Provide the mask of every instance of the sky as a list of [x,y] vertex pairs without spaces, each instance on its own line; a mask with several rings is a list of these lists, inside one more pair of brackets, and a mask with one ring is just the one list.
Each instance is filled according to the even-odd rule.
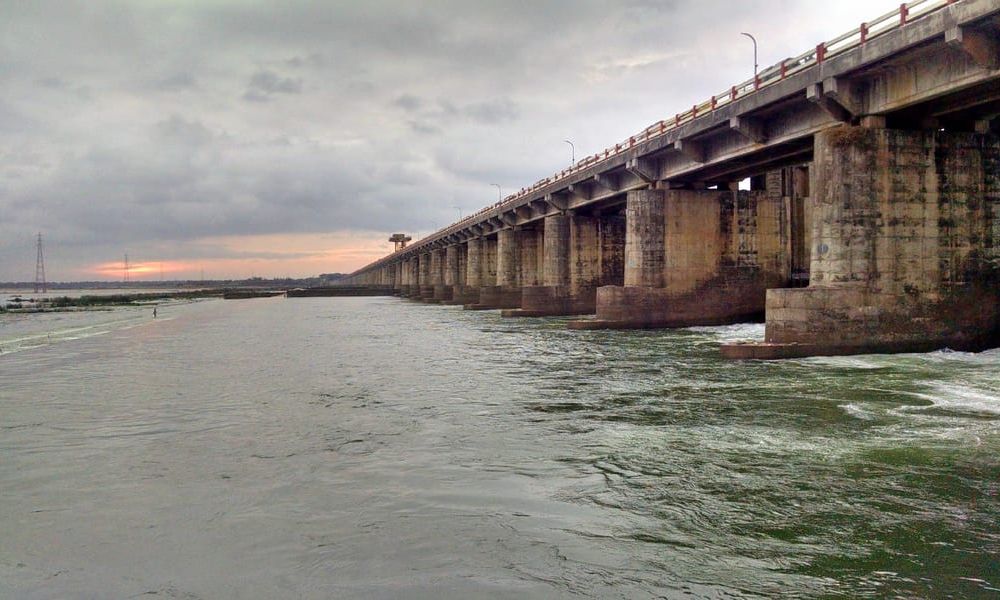
[[49,281],[121,280],[126,253],[134,280],[302,276],[352,271],[392,251],[389,235],[401,231],[417,239],[497,200],[497,183],[506,195],[570,165],[573,141],[577,158],[596,152],[752,76],[753,47],[744,30],[758,38],[761,68],[795,55],[898,7],[900,0],[793,0],[335,1],[192,0],[151,2],[0,0],[0,281],[34,280],[37,233],[42,232]]

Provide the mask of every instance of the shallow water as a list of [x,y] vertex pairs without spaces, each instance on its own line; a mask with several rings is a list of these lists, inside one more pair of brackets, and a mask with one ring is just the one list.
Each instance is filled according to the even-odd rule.
[[[274,299],[190,303],[163,308],[154,322],[146,309],[70,314],[60,321],[0,319],[0,429],[0,598],[491,598],[994,597],[1000,587],[1000,351],[808,359],[780,362],[725,362],[718,357],[719,341],[763,335],[759,325],[644,332],[568,331],[560,319],[504,320],[495,313],[416,304],[389,298]],[[66,333],[90,325],[94,336]],[[28,331],[36,341],[14,343]]]

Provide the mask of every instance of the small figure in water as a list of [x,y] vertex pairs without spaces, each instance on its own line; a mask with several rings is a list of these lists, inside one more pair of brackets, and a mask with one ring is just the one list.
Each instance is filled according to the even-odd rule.
[[154,307],[153,312],[153,318],[155,319],[157,316],[157,309],[158,308]]

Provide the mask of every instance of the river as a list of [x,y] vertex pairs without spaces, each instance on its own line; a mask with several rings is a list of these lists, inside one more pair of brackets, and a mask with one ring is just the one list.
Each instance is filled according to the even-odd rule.
[[236,301],[214,300],[161,306],[155,321],[149,308],[121,308],[110,312],[0,315],[0,598],[516,598],[999,597],[1000,589],[1000,351],[802,359],[779,362],[725,362],[717,354],[720,341],[762,336],[763,325],[629,332],[565,330],[563,319],[502,319],[494,312],[473,312],[388,298],[278,298]]

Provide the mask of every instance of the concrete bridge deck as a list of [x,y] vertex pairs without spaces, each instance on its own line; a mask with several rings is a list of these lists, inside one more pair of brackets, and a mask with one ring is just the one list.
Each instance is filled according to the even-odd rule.
[[[780,328],[771,318],[772,303],[799,296],[766,291],[809,284],[809,297],[835,297],[836,293],[819,289],[865,285],[874,312],[884,316],[903,305],[886,282],[905,284],[915,302],[934,303],[958,293],[957,284],[975,287],[987,303],[994,303],[1000,235],[995,134],[1000,105],[1000,4],[995,0],[920,0],[763,71],[757,80],[742,83],[569,168],[353,273],[351,283],[391,285],[406,295],[439,302],[466,303],[471,308],[502,308],[508,316],[597,313],[598,320],[582,322],[577,327],[644,327],[726,322],[767,316],[769,337]],[[825,344],[839,352],[874,348],[878,332],[871,339]],[[848,220],[844,210],[831,202],[862,203],[856,192],[864,189],[869,207]],[[981,316],[976,325],[996,328],[995,316]],[[824,343],[810,340],[810,349],[795,352],[823,353]],[[781,351],[755,349],[746,356],[780,355]],[[751,191],[738,191],[736,183],[750,176]],[[800,343],[792,335],[767,347]],[[967,273],[941,275],[959,263]],[[790,307],[774,305],[779,317]],[[858,267],[859,255],[872,264]]]

